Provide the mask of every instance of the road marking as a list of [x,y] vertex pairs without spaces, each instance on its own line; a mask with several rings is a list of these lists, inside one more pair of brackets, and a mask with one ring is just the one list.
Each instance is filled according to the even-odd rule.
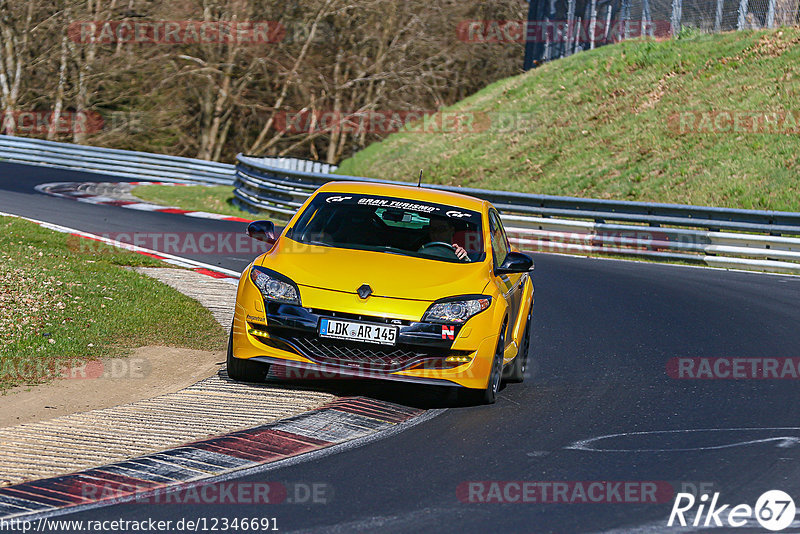
[[137,186],[154,185],[183,186],[208,186],[208,184],[181,182],[56,182],[36,185],[35,190],[44,194],[91,204],[108,205],[143,211],[179,214],[192,217],[239,222],[252,222],[252,219],[198,211],[187,210],[173,206],[164,206],[143,201],[131,195],[132,189]]
[[[693,429],[650,431],[610,434],[577,441],[564,449],[598,452],[681,452],[711,450],[718,450],[767,443],[775,443],[775,447],[783,449],[795,447],[800,445],[800,427],[784,427],[746,428]],[[634,442],[642,438],[660,437],[673,435],[697,436],[701,433],[708,433],[712,441],[723,441],[727,443],[715,443],[702,446],[686,447],[681,446],[652,448],[644,444],[640,447],[619,448],[615,447],[604,447],[598,443],[608,440],[632,438]],[[732,437],[727,439],[718,437],[720,433],[732,433],[736,434],[745,433],[786,433],[788,430],[790,435],[781,435],[765,437],[760,439],[748,439],[756,436]]]

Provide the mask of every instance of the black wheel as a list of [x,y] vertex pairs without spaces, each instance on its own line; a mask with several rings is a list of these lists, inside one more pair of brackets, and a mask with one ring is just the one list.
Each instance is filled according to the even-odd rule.
[[231,329],[228,344],[226,361],[227,373],[231,380],[247,382],[263,382],[269,370],[270,365],[262,362],[257,362],[244,359],[238,359],[233,357],[232,340],[232,327]]
[[495,404],[502,380],[503,368],[503,359],[505,344],[505,334],[506,326],[504,323],[498,342],[488,383],[486,388],[482,390],[477,390],[471,389],[465,390],[461,390],[461,396],[468,404]]
[[511,365],[510,371],[507,378],[508,382],[515,383],[520,383],[524,381],[525,373],[527,369],[528,355],[530,344],[530,334],[533,308],[531,304],[527,317],[525,329],[518,354],[514,359]]

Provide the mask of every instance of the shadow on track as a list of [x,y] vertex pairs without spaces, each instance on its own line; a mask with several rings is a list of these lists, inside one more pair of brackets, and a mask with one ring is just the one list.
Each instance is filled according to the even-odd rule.
[[[273,387],[297,390],[310,390],[327,393],[341,397],[361,396],[420,409],[455,408],[475,406],[467,403],[458,396],[458,387],[438,386],[349,377],[322,379],[291,379],[275,377],[275,372],[271,371],[263,384]],[[221,379],[231,383],[237,383],[231,379],[224,372],[220,371],[219,375]],[[501,391],[510,385],[503,383],[501,387]],[[509,387],[522,387],[522,384],[514,384]]]

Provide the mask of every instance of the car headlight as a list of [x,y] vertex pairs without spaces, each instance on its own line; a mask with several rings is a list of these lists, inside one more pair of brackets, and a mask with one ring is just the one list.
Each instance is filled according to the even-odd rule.
[[284,303],[300,305],[299,293],[295,284],[287,278],[272,271],[254,266],[250,272],[250,277],[255,286],[260,290],[264,299]]
[[469,296],[452,298],[432,304],[423,316],[422,322],[463,323],[473,316],[488,308],[491,303],[491,297],[487,296],[478,295],[476,296]]

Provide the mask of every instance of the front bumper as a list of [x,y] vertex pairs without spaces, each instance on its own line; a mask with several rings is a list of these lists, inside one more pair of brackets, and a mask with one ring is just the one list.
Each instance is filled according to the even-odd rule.
[[[471,319],[464,325],[447,325],[444,333],[442,324],[424,323],[403,318],[381,317],[351,313],[266,302],[253,295],[237,300],[233,329],[233,357],[281,365],[290,368],[308,370],[304,373],[286,373],[290,377],[354,377],[480,388],[486,388],[496,347],[498,335],[484,335],[495,330],[491,325],[491,313],[481,313]],[[321,318],[359,321],[395,326],[398,330],[397,344],[393,346],[321,338],[318,333]],[[452,357],[467,359],[467,362],[447,361]],[[253,308],[246,307],[242,302],[253,302]]]

